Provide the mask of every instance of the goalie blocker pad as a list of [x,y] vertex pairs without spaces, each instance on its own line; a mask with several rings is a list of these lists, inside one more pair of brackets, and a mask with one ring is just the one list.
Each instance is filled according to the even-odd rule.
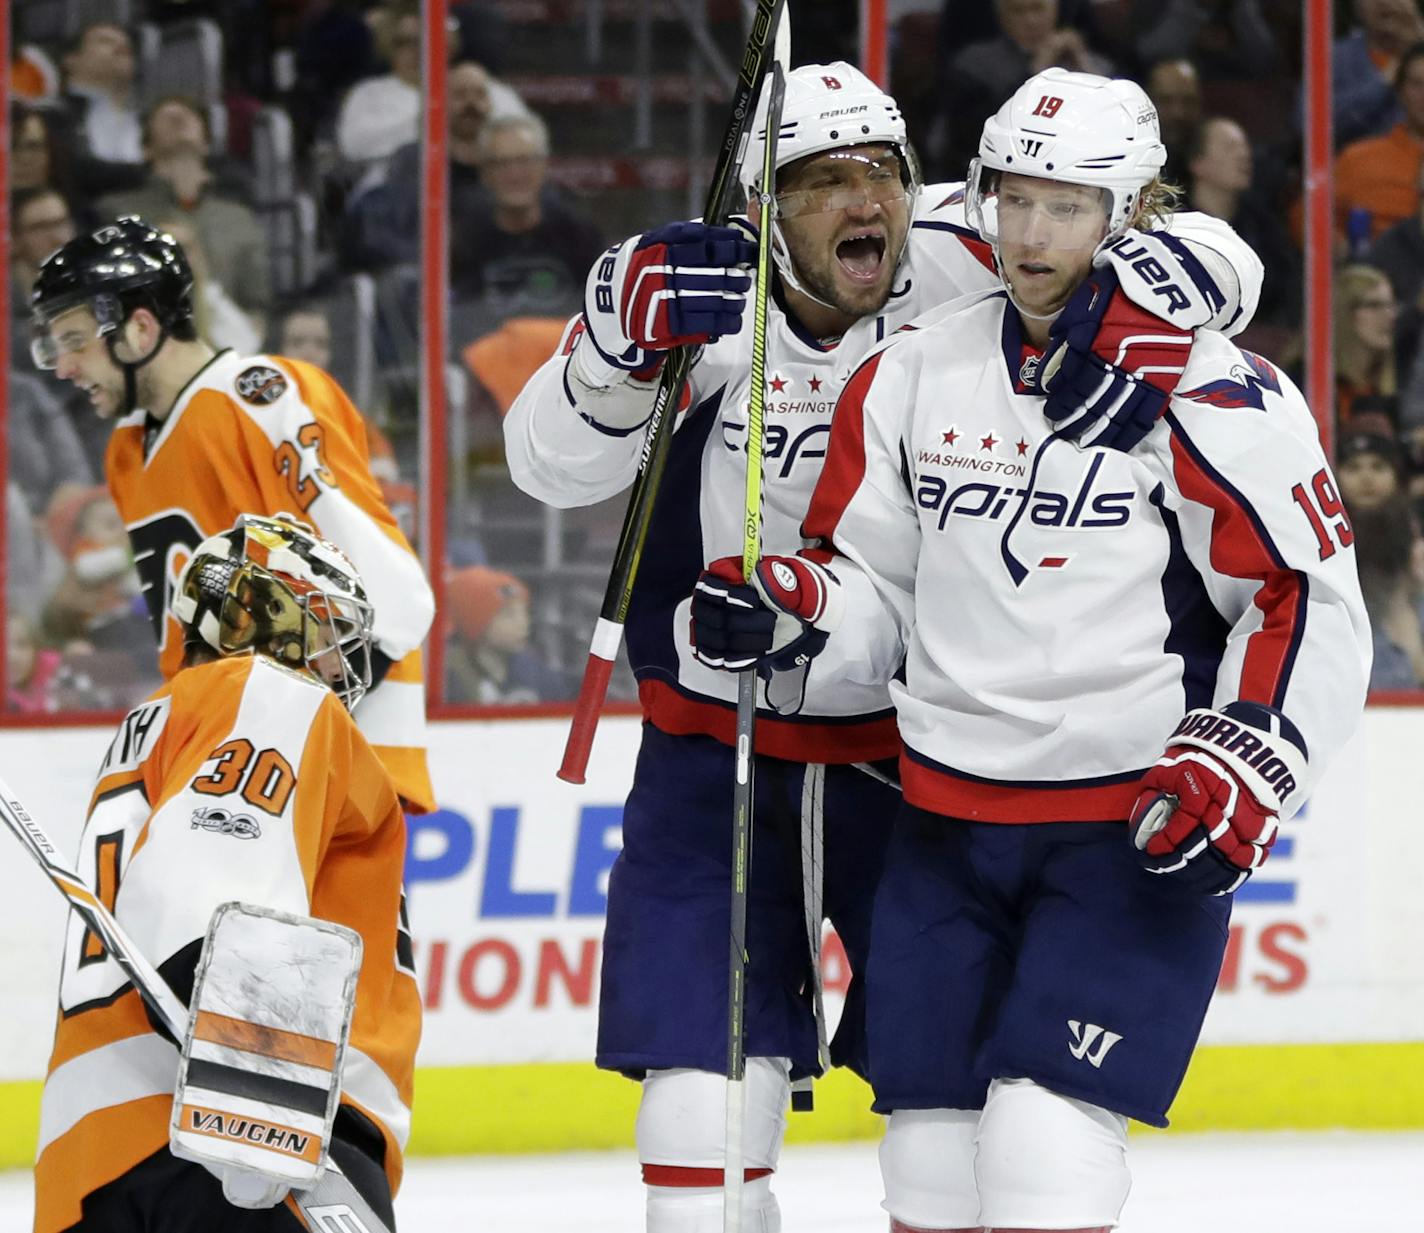
[[170,1147],[175,1155],[215,1170],[252,1170],[300,1190],[314,1187],[326,1169],[362,954],[362,941],[355,931],[334,923],[240,903],[225,903],[214,912],[198,965],[170,1127]]

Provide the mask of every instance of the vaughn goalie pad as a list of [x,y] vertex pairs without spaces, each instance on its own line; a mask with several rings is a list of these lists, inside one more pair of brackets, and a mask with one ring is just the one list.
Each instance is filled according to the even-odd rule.
[[338,924],[239,903],[226,903],[214,912],[198,966],[170,1128],[172,1153],[214,1169],[249,1169],[303,1190],[314,1186],[325,1172],[362,954],[360,935]]

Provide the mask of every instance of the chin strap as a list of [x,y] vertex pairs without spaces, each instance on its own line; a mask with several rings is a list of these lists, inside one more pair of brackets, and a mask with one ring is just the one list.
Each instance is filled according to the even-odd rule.
[[111,360],[123,370],[125,382],[124,404],[118,411],[119,418],[130,414],[137,406],[136,375],[138,370],[152,361],[157,355],[169,337],[169,331],[167,325],[160,325],[160,334],[154,346],[147,355],[137,361],[124,361],[117,354],[117,331],[110,333],[105,340]]

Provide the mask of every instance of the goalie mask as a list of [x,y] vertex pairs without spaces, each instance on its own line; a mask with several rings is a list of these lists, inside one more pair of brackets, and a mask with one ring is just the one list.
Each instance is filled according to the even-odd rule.
[[[835,150],[846,150],[848,158],[865,165],[864,188],[784,193],[776,198],[771,240],[773,259],[784,281],[822,305],[826,301],[811,292],[797,273],[780,221],[810,213],[848,208],[866,198],[883,204],[891,198],[905,201],[907,220],[912,216],[920,185],[918,164],[907,137],[906,126],[896,101],[850,64],[844,61],[800,66],[787,75],[776,152],[777,172],[800,159]],[[741,168],[742,185],[750,197],[760,195],[770,89],[764,87]],[[884,254],[884,259],[895,269],[903,258],[909,231],[898,252]],[[855,154],[848,153],[857,146],[870,148]]]
[[258,652],[289,668],[305,670],[332,688],[350,711],[370,687],[373,610],[355,568],[341,550],[289,516],[265,517],[243,514],[232,529],[205,540],[188,561],[177,585],[170,607],[184,629],[185,645],[201,644],[223,656]]
[[1099,190],[1106,218],[1106,234],[1095,240],[1097,246],[1120,235],[1131,223],[1146,189],[1156,178],[1166,160],[1154,104],[1136,83],[1054,67],[1033,76],[983,126],[978,155],[970,164],[966,195],[967,217],[983,239],[998,251],[1004,221],[1000,213],[999,186],[1002,175],[1008,173]]

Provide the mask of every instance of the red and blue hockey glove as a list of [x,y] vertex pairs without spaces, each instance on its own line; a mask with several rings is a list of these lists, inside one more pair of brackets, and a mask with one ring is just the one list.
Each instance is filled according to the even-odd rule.
[[730,672],[754,666],[763,677],[806,664],[823,649],[829,634],[838,626],[845,603],[840,582],[830,570],[800,556],[770,556],[760,559],[750,583],[743,581],[741,557],[724,557],[712,563],[698,578],[691,605],[693,651],[698,659],[709,666]]
[[1048,397],[1043,410],[1057,434],[1082,447],[1097,446],[1129,451],[1149,433],[1165,411],[1186,365],[1193,339],[1192,332],[1171,325],[1134,304],[1120,287],[1115,270],[1110,266],[1094,270],[1072,297],[1052,325],[1049,342],[1034,378],[1034,387]]
[[[681,221],[628,239],[606,251],[593,266],[585,285],[584,314],[587,332],[575,353],[578,374],[589,386],[611,385],[632,372],[645,379],[655,371],[665,350],[682,345],[703,345],[740,330],[752,277],[750,268],[756,257],[756,246],[743,229]],[[585,342],[594,354],[585,354]]]
[[1237,889],[1265,860],[1277,833],[1280,814],[1292,812],[1298,802],[1307,766],[1303,739],[1289,720],[1268,705],[1237,701],[1220,711],[1196,710],[1186,716],[1169,741],[1163,757],[1144,775],[1129,821],[1131,836],[1142,868],[1206,895],[1224,895]]

